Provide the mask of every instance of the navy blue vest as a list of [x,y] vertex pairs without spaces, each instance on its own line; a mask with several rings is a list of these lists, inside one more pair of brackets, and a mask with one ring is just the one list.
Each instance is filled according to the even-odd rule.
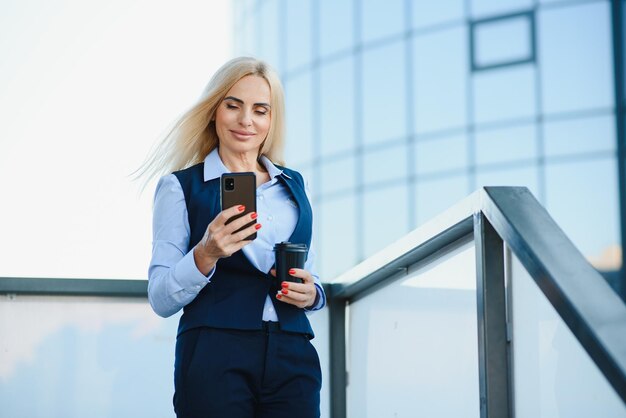
[[[262,317],[265,300],[268,293],[272,298],[282,330],[307,334],[313,339],[314,334],[303,309],[275,300],[274,296],[280,288],[280,282],[267,272],[262,272],[253,265],[241,250],[228,257],[219,259],[210,283],[205,286],[193,301],[184,307],[178,330],[178,335],[190,329],[203,326],[247,330],[258,330],[262,328]],[[204,162],[173,173],[178,179],[184,192],[191,234],[188,250],[190,252],[202,238],[209,224],[220,212],[220,178],[204,181]],[[306,194],[302,177],[298,172],[279,166],[289,178],[281,174],[277,177],[291,193],[299,208],[299,217],[294,231],[289,239],[290,242],[307,244],[310,248],[312,229],[312,210]]]

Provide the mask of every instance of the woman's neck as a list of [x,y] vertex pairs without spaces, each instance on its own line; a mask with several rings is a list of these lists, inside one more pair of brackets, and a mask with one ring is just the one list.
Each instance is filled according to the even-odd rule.
[[217,149],[221,160],[230,172],[263,172],[267,171],[263,165],[258,161],[256,153],[250,153],[234,154],[220,148]]

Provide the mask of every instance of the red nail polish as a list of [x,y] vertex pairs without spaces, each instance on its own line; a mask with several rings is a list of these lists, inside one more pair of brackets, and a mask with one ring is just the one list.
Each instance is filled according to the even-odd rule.
[[255,226],[255,230],[256,228],[257,230],[261,228],[261,224],[256,224]]
[[296,273],[295,269],[290,269],[289,272],[290,275],[292,275]]
[[256,214],[258,213],[252,213],[251,215],[251,219],[256,219],[258,215]]
[[280,285],[284,288],[287,288],[288,287],[288,283],[286,282],[284,282]]
[[281,292],[286,295],[288,294],[288,290],[286,289],[282,289]]
[[279,293],[276,297],[279,299],[283,298],[282,297],[281,293],[280,295]]
[[245,206],[244,205],[240,205],[238,208],[238,211],[241,212],[245,210]]

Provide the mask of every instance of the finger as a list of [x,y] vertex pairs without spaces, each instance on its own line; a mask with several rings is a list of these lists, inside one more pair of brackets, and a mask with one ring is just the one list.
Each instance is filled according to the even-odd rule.
[[245,206],[243,205],[235,205],[231,207],[222,211],[216,218],[220,224],[225,225],[226,221],[227,221],[235,215],[243,213],[245,210]]
[[288,282],[286,281],[281,284],[283,290],[285,289],[301,293],[310,294],[317,291],[313,283],[304,283]]
[[275,269],[271,269],[270,272],[271,275],[275,277],[276,277],[276,271]]
[[314,280],[312,276],[307,270],[295,268],[293,268],[289,270],[289,274],[294,277],[301,278],[305,284],[308,283],[314,283]]
[[259,230],[262,226],[260,223],[257,223],[239,232],[235,233],[231,235],[235,242],[238,242],[245,239]]
[[305,302],[309,300],[310,300],[311,296],[309,294],[297,292],[292,290],[286,289],[283,288],[280,292],[281,293],[283,298],[287,298],[300,302]]
[[276,295],[276,298],[282,302],[297,306],[298,307],[302,308],[306,306],[306,303],[301,301],[296,300],[291,297],[287,295],[284,295],[280,293]]
[[233,221],[224,227],[224,232],[228,234],[233,234],[233,233],[246,225],[251,222],[255,222],[255,220],[258,216],[256,212],[252,212]]

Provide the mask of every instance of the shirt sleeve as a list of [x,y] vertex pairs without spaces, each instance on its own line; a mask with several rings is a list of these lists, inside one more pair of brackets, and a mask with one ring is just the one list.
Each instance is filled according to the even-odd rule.
[[159,315],[163,317],[169,317],[191,302],[209,281],[215,271],[215,266],[207,276],[198,271],[192,251],[187,252],[190,236],[190,230],[186,205],[183,190],[176,176],[171,174],[161,178],[158,183],[155,192],[153,212],[153,232],[152,257],[149,268],[148,297],[152,309]]
[[[315,232],[315,226],[314,217],[313,215],[312,237],[307,259],[305,263],[305,270],[309,271],[313,276],[317,292],[315,301],[312,307],[304,309],[307,313],[322,309],[326,304],[326,296],[320,279],[317,273],[316,263],[316,259]],[[305,192],[310,203],[312,202],[308,180],[305,179]]]

